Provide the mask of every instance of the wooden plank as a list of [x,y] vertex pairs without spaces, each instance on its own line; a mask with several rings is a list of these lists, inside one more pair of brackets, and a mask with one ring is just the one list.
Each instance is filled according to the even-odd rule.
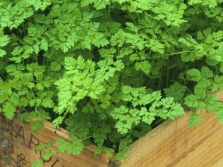
[[[132,144],[130,149],[129,156],[122,162],[117,164],[117,166],[122,167],[138,167],[136,166],[145,167],[196,167],[200,166],[205,167],[222,167],[223,165],[223,123],[217,124],[217,116],[213,113],[207,113],[200,111],[203,118],[200,124],[193,128],[188,128],[188,124],[189,112],[185,115],[180,117],[174,121],[167,121],[162,124],[137,141]],[[221,101],[223,98],[223,94],[221,91],[218,95]]]
[[[63,129],[55,129],[51,123],[46,121],[44,123],[44,128],[42,128],[40,132],[34,134],[31,128],[30,129],[30,124],[26,123],[20,123],[15,120],[11,121],[6,120],[1,114],[0,117],[0,166],[20,167],[18,166],[24,167],[30,167],[33,161],[42,157],[43,153],[39,151],[35,151],[33,148],[41,143],[45,143],[49,141],[55,141],[60,138],[68,139],[68,132]],[[102,154],[99,156],[94,156],[93,150],[95,146],[89,145],[79,156],[69,155],[65,153],[59,153],[44,163],[44,167],[107,167],[109,163],[109,159],[106,155]],[[54,149],[58,146],[54,145]]]

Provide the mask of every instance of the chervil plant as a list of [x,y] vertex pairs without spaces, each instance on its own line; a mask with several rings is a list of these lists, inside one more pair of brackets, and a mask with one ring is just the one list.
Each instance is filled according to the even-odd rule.
[[[94,142],[97,146],[94,153],[98,154],[103,150],[111,157],[115,152],[117,157],[120,161],[127,155],[128,147],[131,143],[147,133],[152,128],[164,120],[173,119],[183,114],[185,107],[193,112],[189,120],[189,126],[194,126],[201,121],[201,117],[196,111],[202,109],[213,111],[218,115],[219,121],[223,121],[222,103],[217,100],[216,92],[223,89],[223,41],[223,13],[223,0],[149,0],[66,0],[62,1],[56,0],[23,0],[15,1],[1,0],[0,5],[0,101],[1,110],[8,119],[14,118],[16,109],[21,110],[16,119],[28,122],[32,121],[31,125],[36,132],[44,125],[40,120],[33,121],[36,117],[52,121],[55,126],[61,125],[70,132],[70,142],[58,138],[59,151],[71,154],[79,154],[88,142]],[[49,149],[48,154],[45,155],[46,159],[57,152],[50,149],[51,143],[46,146],[42,145],[35,149]],[[41,164],[38,160],[37,164]]]

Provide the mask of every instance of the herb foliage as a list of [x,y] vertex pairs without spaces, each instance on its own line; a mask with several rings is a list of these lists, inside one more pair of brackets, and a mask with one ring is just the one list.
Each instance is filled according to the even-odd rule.
[[[88,142],[94,142],[97,146],[95,153],[99,154],[103,149],[110,157],[115,153],[120,161],[127,155],[128,147],[132,142],[145,134],[159,121],[176,118],[184,113],[184,108],[190,109],[193,113],[189,120],[189,125],[194,126],[201,121],[201,117],[195,110],[204,109],[208,112],[213,111],[218,115],[219,122],[223,120],[222,103],[217,101],[216,92],[223,89],[223,58],[222,54],[223,48],[223,30],[222,26],[223,16],[222,0],[167,0],[111,0],[66,0],[62,1],[56,0],[27,0],[13,1],[1,0],[0,5],[0,96],[1,110],[8,119],[13,119],[17,107],[22,111],[16,117],[21,121],[29,122],[38,117],[43,119],[50,120],[57,126],[62,124],[70,133],[71,144],[63,139],[58,139],[59,151],[78,155]],[[33,121],[31,125],[36,133],[43,125],[42,121]],[[55,151],[50,150],[46,157],[53,155]],[[37,150],[49,148],[41,145]],[[39,167],[42,163],[38,160],[35,164]]]

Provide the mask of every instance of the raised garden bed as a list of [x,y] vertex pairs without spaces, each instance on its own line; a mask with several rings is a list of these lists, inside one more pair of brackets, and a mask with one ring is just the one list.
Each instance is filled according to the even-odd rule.
[[[188,120],[190,112],[180,117],[174,121],[166,121],[132,144],[127,158],[122,162],[115,161],[115,158],[110,159],[104,153],[98,156],[94,155],[94,145],[90,145],[85,148],[81,155],[77,156],[59,153],[43,163],[45,167],[119,167],[135,167],[140,165],[140,167],[156,166],[163,167],[179,167],[186,166],[195,167],[199,166],[206,167],[219,167],[223,165],[223,123],[219,124],[216,123],[218,117],[213,113],[197,112],[202,115],[202,122],[193,128],[188,128]],[[6,164],[17,166],[30,167],[33,161],[42,157],[43,153],[39,151],[34,151],[34,147],[41,143],[45,143],[49,141],[56,141],[58,137],[68,138],[68,132],[62,128],[56,129],[54,127],[50,122],[44,121],[44,126],[39,133],[33,133],[29,123],[20,123],[14,119],[13,121],[9,121],[5,117],[1,116],[0,126],[1,130],[0,136],[1,140],[0,150],[1,154],[0,165]],[[222,91],[219,95],[219,100],[223,100],[223,94]]]
[[[2,0],[0,4],[0,57],[0,113],[6,117],[2,118],[1,143],[1,158],[2,166],[8,165],[13,166],[30,166],[33,160],[37,159],[31,167],[52,166],[79,166],[83,167],[92,166],[144,166],[175,166],[194,162],[186,159],[197,150],[199,143],[205,142],[209,135],[218,136],[221,132],[215,135],[213,131],[218,126],[214,116],[204,114],[203,123],[199,124],[201,121],[200,110],[204,110],[209,114],[212,110],[218,117],[217,123],[223,121],[223,103],[217,100],[216,92],[223,89],[223,26],[223,3],[215,0],[210,1],[200,1],[192,0],[182,1],[170,0],[166,1],[128,0],[65,0],[12,1]],[[211,155],[204,153],[203,162],[218,162],[212,159],[222,154],[214,155],[210,146],[202,148],[207,148]],[[56,127],[62,127],[68,131],[53,128],[46,120],[50,121]],[[200,154],[192,156],[197,164]],[[44,126],[40,132],[35,134],[31,131],[31,126],[36,132]],[[20,125],[14,120],[15,116],[19,122],[27,122]],[[185,110],[192,113],[188,120],[188,112],[185,116]],[[188,121],[190,126],[196,128],[188,129]],[[130,152],[127,158],[127,152],[130,147]],[[54,150],[58,144],[58,151]],[[215,148],[216,153],[221,150]],[[57,137],[63,137],[56,141]],[[125,158],[123,162],[117,162]],[[19,114],[14,112],[20,110]],[[172,122],[168,120],[177,120]]]

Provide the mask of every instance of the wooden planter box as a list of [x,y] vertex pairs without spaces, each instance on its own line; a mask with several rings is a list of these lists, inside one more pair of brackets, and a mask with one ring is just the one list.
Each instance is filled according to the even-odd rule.
[[[128,157],[122,162],[117,162],[113,159],[109,159],[104,153],[99,156],[95,156],[93,152],[94,145],[90,145],[85,149],[81,155],[77,156],[69,155],[60,153],[44,163],[44,167],[223,167],[223,123],[217,124],[216,120],[217,116],[213,113],[208,114],[201,112],[203,119],[200,124],[193,128],[188,128],[188,119],[189,113],[185,114],[174,121],[167,121],[162,124],[137,141],[132,144]],[[11,121],[6,120],[3,116],[0,116],[0,167],[30,167],[33,160],[41,158],[43,153],[33,150],[34,146],[51,140],[55,141],[59,137],[68,138],[68,132],[63,129],[55,129],[50,122],[45,122],[45,125],[39,133],[34,134],[28,123],[20,123],[15,120]],[[219,97],[223,100],[223,95]]]
[[[31,167],[32,162],[37,159],[41,159],[43,154],[42,152],[33,150],[35,149],[33,148],[41,143],[46,143],[50,141],[55,141],[60,138],[68,139],[68,132],[61,128],[56,130],[53,125],[49,121],[44,121],[44,126],[38,133],[34,133],[31,128],[29,123],[21,123],[14,119],[13,121],[8,121],[4,116],[0,115],[0,167],[8,167],[7,165],[11,165],[10,167]],[[95,156],[93,152],[94,145],[89,145],[83,152],[80,156],[76,156],[70,155],[63,153],[59,153],[47,161],[44,162],[44,167],[104,167],[108,166],[109,159],[104,153],[99,156]]]

